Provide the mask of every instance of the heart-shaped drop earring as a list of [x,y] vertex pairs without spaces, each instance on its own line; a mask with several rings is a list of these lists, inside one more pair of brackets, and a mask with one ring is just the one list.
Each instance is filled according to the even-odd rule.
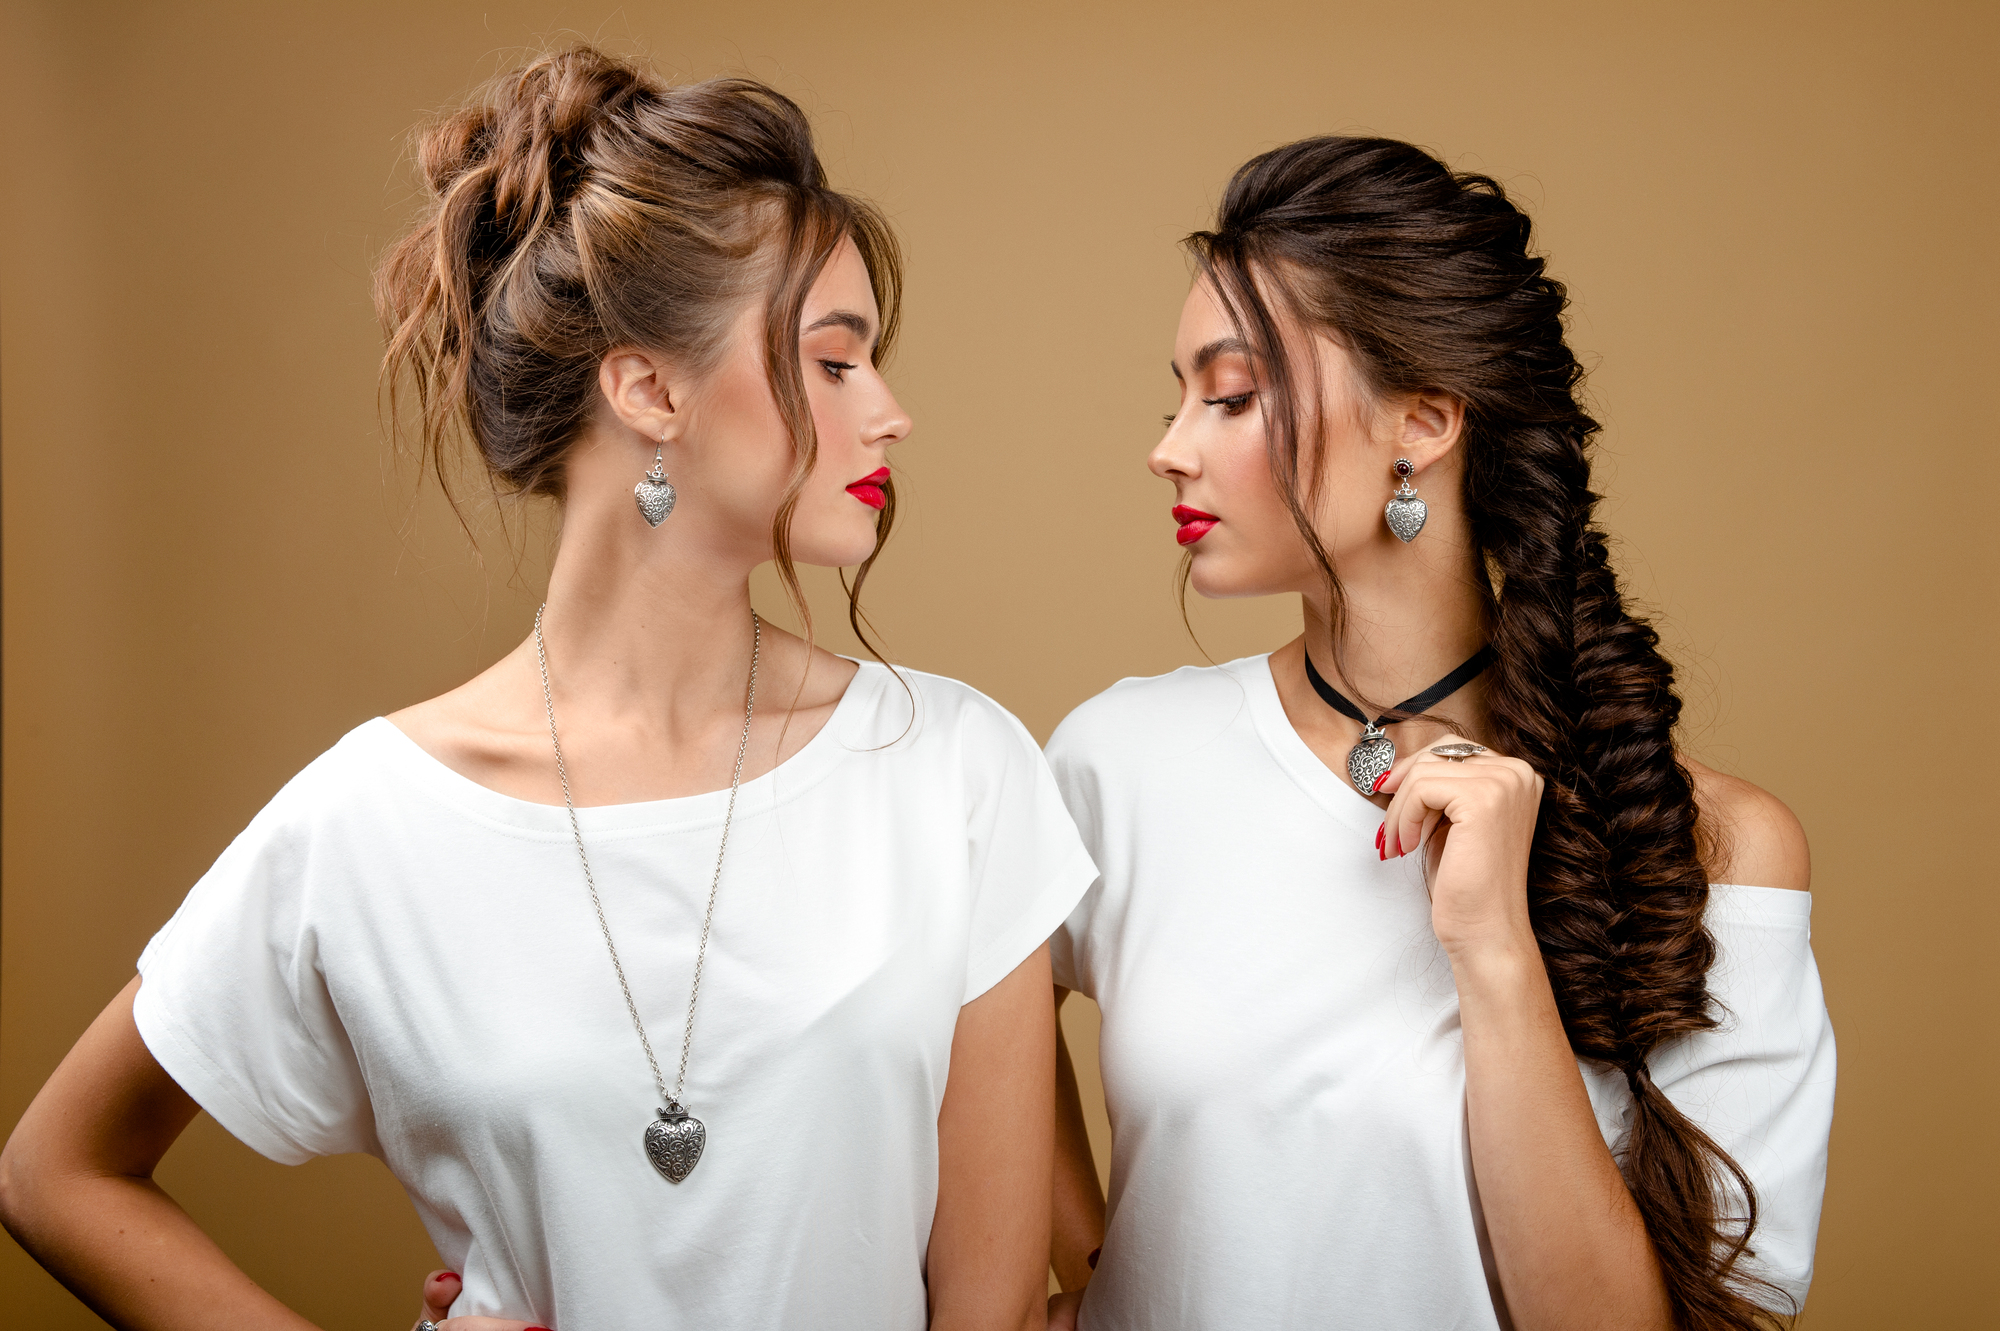
[[1405,543],[1412,541],[1422,529],[1427,517],[1427,505],[1417,494],[1410,481],[1415,469],[1407,458],[1397,458],[1392,469],[1401,482],[1384,510],[1387,524],[1398,539]]
[[656,528],[667,518],[674,508],[677,496],[675,488],[669,483],[663,465],[663,439],[656,449],[656,457],[652,467],[635,487],[636,502],[641,515],[649,527]]

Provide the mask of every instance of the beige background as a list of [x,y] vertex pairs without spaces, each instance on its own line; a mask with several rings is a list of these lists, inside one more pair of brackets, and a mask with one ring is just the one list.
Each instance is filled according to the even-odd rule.
[[[1600,475],[1631,587],[1661,612],[1692,703],[1692,750],[1783,795],[1810,829],[1817,861],[1816,947],[1841,1043],[1842,1083],[1811,1328],[1993,1326],[1995,1055],[1987,958],[1995,926],[1990,836],[1994,585],[1996,12],[1989,4],[1567,6],[1561,3],[1010,5],[969,17],[922,5],[444,3],[10,4],[6,7],[4,312],[5,726],[4,972],[0,972],[0,1129],[18,1113],[200,871],[281,782],[350,726],[463,679],[525,632],[545,556],[531,529],[518,560],[491,534],[483,570],[377,435],[368,266],[412,201],[399,146],[411,122],[541,40],[582,33],[691,77],[740,69],[773,82],[813,112],[834,177],[884,204],[909,246],[908,339],[892,376],[919,425],[896,458],[909,514],[874,585],[873,610],[900,660],[970,680],[1046,734],[1067,709],[1116,679],[1202,659],[1174,612],[1168,490],[1141,467],[1172,395],[1165,362],[1187,274],[1175,238],[1206,220],[1229,170],[1253,152],[1311,132],[1361,128],[1416,140],[1517,190],[1577,300],[1574,329],[1607,430]],[[275,1167],[200,1120],[161,1177],[259,1280],[328,1327],[405,1325],[429,1246],[391,1178],[367,1158]],[[14,1246],[0,1241],[0,1304],[10,1325],[98,1325]],[[1268,648],[1294,632],[1295,605],[1195,606],[1202,643],[1217,660]]]

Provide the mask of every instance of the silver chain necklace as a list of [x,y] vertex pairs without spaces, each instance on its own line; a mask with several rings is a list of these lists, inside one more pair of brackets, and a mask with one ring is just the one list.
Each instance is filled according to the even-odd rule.
[[630,1016],[664,1105],[642,1135],[647,1159],[670,1182],[679,1183],[691,1173],[703,1152],[707,1135],[703,1122],[689,1115],[681,1105],[704,962],[750,730],[761,645],[761,622],[753,610],[753,649],[747,686],[743,729],[735,761],[726,813],[706,906],[694,970],[677,1076],[672,1092],[668,1090],[620,960],[590,866],[568,781],[556,721],[542,629],[545,602],[536,612],[534,636],[549,729],[569,821],[590,897]]

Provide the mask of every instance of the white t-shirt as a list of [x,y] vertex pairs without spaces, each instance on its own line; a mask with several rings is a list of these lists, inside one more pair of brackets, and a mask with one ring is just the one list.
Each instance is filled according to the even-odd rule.
[[[823,730],[777,770],[742,784],[714,918],[683,1102],[709,1132],[697,1169],[676,1186],[649,1165],[641,1141],[659,1101],[590,905],[564,810],[500,795],[442,766],[384,718],[361,725],[289,783],[230,846],[143,953],[135,1017],[145,1042],[167,1072],[236,1137],[281,1163],[355,1150],[380,1156],[408,1190],[441,1255],[466,1281],[453,1312],[525,1319],[562,1329],[923,1328],[924,1262],[937,1194],[937,1124],[958,1012],[1047,941],[1096,875],[1031,735],[989,699],[951,680],[905,670],[919,712],[887,669],[865,662]],[[616,944],[670,1087],[727,790],[687,798],[578,810],[582,830]]]
[[[1486,1267],[1465,1131],[1463,1051],[1453,973],[1435,937],[1416,857],[1382,863],[1372,842],[1382,812],[1327,769],[1289,724],[1263,656],[1116,685],[1069,716],[1047,747],[1054,772],[1103,875],[1052,942],[1056,982],[1092,996],[1103,1008],[1100,1057],[1114,1134],[1108,1234],[1081,1310],[1085,1331],[1343,1326],[1381,1331],[1439,1331],[1502,1326]],[[1705,920],[1720,949],[1709,987],[1726,1012],[1723,1027],[1660,1047],[1650,1061],[1652,1079],[1750,1174],[1761,1217],[1753,1243],[1762,1273],[1802,1302],[1812,1269],[1834,1092],[1834,1046],[1809,941],[1809,894],[1761,887],[1715,887]],[[1607,1143],[1618,1140],[1631,1101],[1622,1074],[1585,1067],[1585,1082]]]

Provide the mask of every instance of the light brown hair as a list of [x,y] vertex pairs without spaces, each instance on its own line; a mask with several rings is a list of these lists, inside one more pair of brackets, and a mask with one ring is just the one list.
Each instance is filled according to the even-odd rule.
[[[487,84],[467,107],[445,115],[418,132],[418,160],[434,205],[382,259],[374,295],[388,338],[383,370],[393,417],[399,384],[416,392],[420,455],[453,502],[449,440],[463,430],[499,491],[562,498],[565,454],[594,409],[601,360],[618,345],[653,349],[694,375],[714,366],[731,319],[746,301],[764,296],[766,372],[796,459],[772,529],[778,573],[810,634],[811,620],[790,553],[789,524],[816,457],[816,440],[796,344],[806,293],[843,240],[853,240],[866,266],[883,321],[875,359],[887,358],[898,330],[901,258],[891,229],[872,205],[829,188],[806,117],[794,102],[760,82],[734,77],[671,88],[633,64],[581,45],[540,58]],[[894,484],[877,521],[877,543],[849,589],[849,617],[864,644],[859,592],[894,523]]]

